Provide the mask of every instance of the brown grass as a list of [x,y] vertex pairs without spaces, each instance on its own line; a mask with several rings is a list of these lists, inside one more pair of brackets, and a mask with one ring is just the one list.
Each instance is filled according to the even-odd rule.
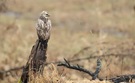
[[63,74],[59,74],[57,69],[56,68],[58,67],[56,67],[52,64],[50,65],[49,66],[45,68],[44,73],[44,75],[42,76],[37,76],[36,78],[32,78],[33,80],[29,83],[111,83],[106,81],[101,81],[97,80],[91,81],[89,79],[85,79],[81,80],[76,78],[78,80],[74,81],[70,80],[71,79],[66,79],[65,75],[64,77]]
[[[11,68],[25,64],[27,60],[30,53],[31,48],[37,38],[35,28],[35,24],[39,13],[43,10],[47,10],[51,15],[52,25],[53,27],[48,49],[47,54],[48,57],[47,62],[54,61],[63,60],[63,58],[71,58],[81,49],[85,47],[90,46],[91,48],[83,53],[78,55],[77,57],[84,57],[95,51],[100,51],[95,54],[99,56],[106,51],[109,53],[128,53],[135,54],[135,25],[135,12],[133,8],[135,4],[135,0],[121,0],[117,1],[107,0],[44,0],[26,0],[28,1],[20,0],[7,0],[6,5],[9,11],[17,12],[21,14],[19,17],[7,15],[6,13],[1,13],[0,18],[0,57],[1,55],[0,62],[0,70],[7,70]],[[43,77],[39,76],[33,81],[43,82],[47,82],[49,83],[53,81],[55,83],[84,83],[82,82],[91,83],[99,83],[98,79],[94,81],[88,80],[92,78],[83,73],[61,67],[57,67],[53,65],[45,67],[45,73]],[[123,67],[121,58],[111,57],[106,59],[102,61],[102,71],[100,74],[101,77],[111,77],[116,75],[125,74],[130,74],[134,72],[134,66],[135,64],[133,59],[129,58],[124,58],[123,63]],[[75,64],[77,63],[84,66],[84,68],[91,70],[95,69],[96,60],[89,60],[85,61],[82,61],[74,63]],[[20,77],[21,71],[14,77],[10,76],[1,81],[1,83],[14,83],[18,81]],[[112,50],[107,51],[107,49],[117,47]],[[106,83],[106,81],[105,81],[101,83]]]

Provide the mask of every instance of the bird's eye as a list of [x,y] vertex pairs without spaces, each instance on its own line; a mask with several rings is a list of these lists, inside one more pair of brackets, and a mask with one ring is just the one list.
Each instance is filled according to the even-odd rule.
[[45,15],[49,17],[51,15],[47,14]]

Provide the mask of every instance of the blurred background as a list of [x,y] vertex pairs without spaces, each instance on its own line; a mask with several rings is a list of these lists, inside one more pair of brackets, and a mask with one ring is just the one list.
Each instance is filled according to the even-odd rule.
[[[95,52],[94,56],[95,55],[100,56],[107,53],[122,54],[129,56],[124,58],[112,57],[106,58],[102,62],[103,66],[102,71],[100,75],[103,77],[109,77],[117,75],[126,74],[130,74],[135,73],[135,64],[134,60],[135,54],[135,1],[133,0],[0,0],[0,70],[8,70],[8,69],[25,65],[31,50],[31,49],[35,42],[37,38],[35,27],[38,17],[41,11],[45,10],[50,14],[50,18],[52,22],[52,30],[47,53],[47,58],[48,56],[47,62],[56,61],[60,61],[64,58],[71,59],[75,58],[86,57]],[[76,73],[76,71],[71,71],[67,69],[66,71],[66,75],[68,79],[79,79],[88,78],[88,76],[82,73]],[[76,62],[81,65],[85,68],[94,70],[96,66],[96,59],[92,60],[88,60]],[[7,82],[7,78],[0,81],[4,83],[15,82],[20,78],[18,77],[9,77]],[[89,48],[80,53],[78,53],[81,49],[85,48],[85,46]],[[67,76],[71,72],[74,74],[71,76]],[[78,54],[75,56],[76,53]]]

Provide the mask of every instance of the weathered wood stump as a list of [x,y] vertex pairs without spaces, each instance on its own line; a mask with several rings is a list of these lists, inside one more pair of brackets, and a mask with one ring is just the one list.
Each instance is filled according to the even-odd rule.
[[51,23],[51,22],[48,17],[49,17],[48,13],[45,11],[43,11],[40,15],[38,20],[37,23],[36,29],[37,31],[38,38],[36,42],[31,51],[31,53],[25,67],[24,66],[23,72],[21,78],[21,82],[24,83],[28,83],[29,78],[30,76],[29,74],[31,71],[33,75],[36,76],[36,74],[43,74],[44,67],[46,60],[47,56],[46,58],[46,54],[48,43],[48,41],[50,37]]

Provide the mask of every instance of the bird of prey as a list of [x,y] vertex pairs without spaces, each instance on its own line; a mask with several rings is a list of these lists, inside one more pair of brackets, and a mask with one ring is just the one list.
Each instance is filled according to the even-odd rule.
[[47,40],[51,37],[50,36],[51,22],[51,20],[49,19],[50,15],[45,11],[42,11],[38,19],[38,21],[36,25],[37,34],[39,39],[40,40],[44,40],[42,41]]

